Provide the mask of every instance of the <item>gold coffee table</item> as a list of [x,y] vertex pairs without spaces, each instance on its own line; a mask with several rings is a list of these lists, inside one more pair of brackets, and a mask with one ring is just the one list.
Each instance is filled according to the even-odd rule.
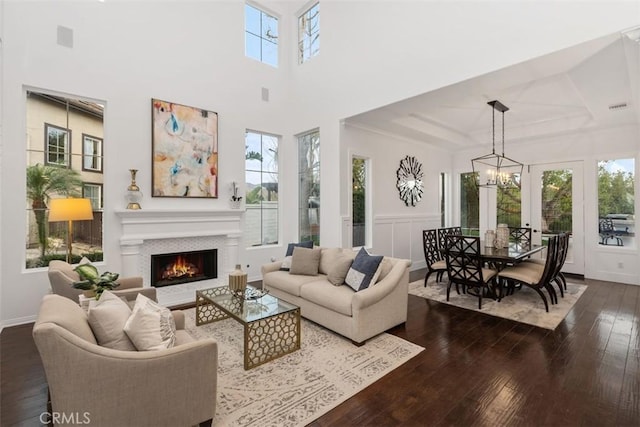
[[198,326],[214,322],[231,317],[243,325],[244,329],[244,370],[250,369],[300,349],[300,308],[268,294],[257,298],[248,299],[244,297],[260,291],[248,286],[245,296],[235,294],[228,287],[224,286],[196,291],[196,325]]

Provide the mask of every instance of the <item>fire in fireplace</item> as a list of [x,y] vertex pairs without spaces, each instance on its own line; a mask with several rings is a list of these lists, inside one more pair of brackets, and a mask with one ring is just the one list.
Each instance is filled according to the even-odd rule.
[[151,286],[158,287],[174,285],[208,279],[212,279],[217,277],[217,249],[212,249],[208,250],[204,250],[164,254],[151,255]]

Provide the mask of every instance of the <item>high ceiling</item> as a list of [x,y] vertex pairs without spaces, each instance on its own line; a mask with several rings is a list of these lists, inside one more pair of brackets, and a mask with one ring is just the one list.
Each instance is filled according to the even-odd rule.
[[590,131],[638,122],[640,115],[637,105],[640,87],[640,29],[622,34],[614,34],[449,86],[388,105],[345,119],[345,123],[402,138],[422,142],[453,151],[491,145],[492,108],[486,102],[498,100],[510,108],[505,114],[505,141],[509,144],[522,144],[565,134]]

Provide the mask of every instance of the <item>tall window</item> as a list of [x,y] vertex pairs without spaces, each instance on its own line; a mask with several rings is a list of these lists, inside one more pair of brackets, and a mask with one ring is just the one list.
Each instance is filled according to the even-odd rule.
[[478,177],[478,173],[471,172],[469,173],[462,173],[460,176],[460,197],[461,226],[464,234],[471,235],[479,235],[479,195],[477,183]]
[[320,245],[320,135],[318,130],[298,136],[299,190],[299,237],[300,241],[304,241],[313,240],[316,245]]
[[66,129],[50,124],[45,124],[46,140],[46,161],[48,164],[69,167],[70,151],[69,136],[70,132]]
[[352,225],[353,229],[352,236],[352,247],[361,247],[367,245],[367,218],[368,214],[367,209],[367,189],[368,161],[363,158],[354,157],[352,160]]
[[497,191],[497,224],[506,224],[510,227],[521,227],[521,193],[520,174],[515,174],[511,185],[503,187],[504,186],[498,186]]
[[258,246],[278,243],[279,229],[278,166],[278,153],[279,137],[261,132],[247,130],[245,138],[245,171],[246,191],[245,240],[248,246]]
[[320,47],[320,29],[319,6],[318,2],[299,17],[298,22],[298,51],[299,63],[301,64],[315,56],[318,55]]
[[249,57],[270,65],[276,67],[278,66],[278,19],[246,3],[245,8],[245,55]]
[[635,240],[635,193],[634,189],[635,175],[635,159],[631,158],[598,161],[598,203],[599,225],[599,243],[604,245],[627,246],[634,246]]
[[90,135],[83,134],[83,169],[87,171],[96,172],[102,172],[102,138],[98,138]]
[[90,198],[94,210],[93,221],[74,221],[73,227],[71,263],[77,263],[84,255],[93,261],[103,260],[102,242],[103,174],[93,172],[104,172],[102,156],[104,120],[104,105],[87,100],[39,92],[26,91],[26,105],[27,163],[25,172],[27,212],[26,253],[25,252],[26,268],[46,267],[52,259],[66,260],[67,222],[48,222],[48,206],[50,199],[70,196]]

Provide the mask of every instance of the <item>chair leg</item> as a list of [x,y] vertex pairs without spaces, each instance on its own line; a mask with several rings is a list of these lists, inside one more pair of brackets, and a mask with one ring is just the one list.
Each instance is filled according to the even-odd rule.
[[424,287],[428,286],[427,285],[427,282],[429,277],[432,272],[433,271],[429,270],[426,275],[424,281]]
[[549,293],[550,295],[550,299],[552,304],[557,304],[558,302],[558,300],[557,295],[553,286],[551,282],[550,282],[546,284],[545,287]]
[[567,284],[566,279],[563,273],[561,271],[558,276],[562,282],[565,290],[567,290]]
[[549,309],[547,300],[541,290],[535,287],[530,287],[533,289],[539,294],[542,299],[544,303],[546,312],[549,312]]
[[[452,283],[450,280],[447,287],[446,298],[446,300],[449,301],[450,294],[450,290]],[[456,290],[457,288],[457,283],[456,285]]]
[[562,298],[564,298],[564,291],[562,283],[558,276],[552,280],[555,282],[560,292]]

